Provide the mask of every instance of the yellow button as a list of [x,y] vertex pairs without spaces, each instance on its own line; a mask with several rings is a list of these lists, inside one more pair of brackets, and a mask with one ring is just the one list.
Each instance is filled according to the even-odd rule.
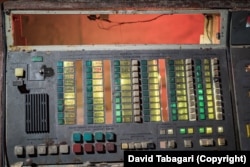
[[122,151],[123,150],[127,150],[128,148],[128,143],[122,143],[121,146]]
[[211,100],[209,101],[213,100],[213,99],[212,95],[207,95],[207,99],[208,101]]
[[131,84],[131,79],[123,79],[125,78],[121,79],[121,85],[127,85]]
[[154,84],[159,83],[159,79],[157,78],[153,78],[149,80],[150,85],[151,84]]
[[94,105],[94,111],[101,111],[99,110],[103,111],[104,110],[104,106],[102,105]]
[[160,115],[161,111],[159,110],[153,109],[155,110],[150,110],[150,115]]
[[209,107],[213,107],[213,101],[207,101],[207,106]]
[[178,60],[175,60],[175,64],[178,65],[183,65],[184,64],[184,60],[182,59]]
[[160,104],[158,103],[150,103],[150,109],[155,109],[160,108]]
[[92,61],[92,65],[93,67],[98,66],[102,66],[102,61]]
[[214,108],[210,107],[208,109],[208,113],[214,113]]
[[154,78],[158,78],[159,74],[158,72],[149,72],[148,75],[149,77]]
[[131,71],[131,67],[129,66],[121,66],[120,68],[120,72],[130,72]]
[[103,77],[102,73],[94,73],[92,74],[93,78],[94,79],[102,79]]
[[132,101],[131,97],[122,97],[122,103],[131,103]]
[[131,109],[132,111],[132,104],[131,103],[129,104],[122,104],[122,109]]
[[148,60],[148,65],[157,65],[157,60]]
[[186,108],[187,107],[187,103],[185,102],[178,102],[177,105],[178,108]]
[[75,106],[73,105],[65,105],[64,108],[65,113],[66,112],[75,111]]
[[64,79],[74,79],[75,77],[75,75],[73,74],[65,74],[64,77]]
[[206,89],[206,93],[209,95],[213,94],[212,93],[212,89]]
[[126,110],[128,111],[124,110],[122,112],[122,116],[129,116],[133,115],[132,112],[132,110]]
[[149,91],[149,95],[152,96],[159,96],[159,91],[157,90],[152,90],[154,91]]
[[69,67],[74,66],[74,62],[70,61],[64,61],[63,64],[64,67]]
[[194,133],[194,129],[192,128],[188,128],[187,130],[188,134],[193,134]]
[[75,91],[75,87],[69,86],[64,86],[64,92],[67,93],[74,93]]
[[102,73],[102,67],[93,67],[92,70],[94,73],[99,72],[97,73]]
[[151,116],[150,120],[153,122],[160,122],[161,120],[161,116]]
[[130,117],[123,117],[122,119],[124,123],[127,123],[132,122],[132,118]]
[[124,97],[128,96],[126,97],[131,97],[131,93],[132,95],[131,91],[122,91],[121,94],[122,97],[126,96]]
[[178,71],[184,71],[184,66],[175,66],[175,70]]
[[95,98],[99,98],[103,97],[103,92],[93,92],[93,97]]
[[159,89],[159,85],[157,84],[151,84],[150,86],[149,84],[149,89],[152,90],[158,90]]
[[188,115],[184,114],[186,115],[178,115],[178,120],[188,120]]
[[179,95],[186,95],[186,90],[176,90],[176,94]]
[[64,97],[65,99],[72,98],[70,99],[75,98],[75,93],[64,93]]
[[176,75],[176,77],[184,77],[185,76],[185,72],[183,71],[179,71],[175,73]]
[[211,81],[210,77],[206,77],[205,80],[206,83],[211,83]]
[[95,111],[94,113],[93,111],[94,117],[103,117],[104,115],[104,111]]
[[69,99],[71,100],[67,99],[65,101],[64,99],[64,104],[67,105],[75,105],[75,100]]
[[128,72],[122,72],[121,74],[121,78],[130,78],[131,76],[132,75]]
[[250,124],[246,124],[247,137],[250,138]]
[[187,100],[186,96],[177,96],[177,101],[187,101]]
[[131,85],[122,85],[121,88],[122,91],[131,91],[132,90]]
[[212,85],[211,87],[211,83],[206,83],[206,87],[207,89],[211,89]]
[[188,109],[186,108],[179,108],[178,110],[178,114],[183,115],[183,114],[187,114],[188,113]]
[[95,124],[100,124],[104,123],[104,118],[102,117],[95,117],[94,116],[93,121]]
[[76,117],[76,113],[74,112],[65,112],[64,114],[64,118],[65,117],[75,118]]
[[64,85],[70,86],[74,86],[75,83],[74,80],[64,80]]
[[206,133],[208,134],[212,134],[213,132],[212,127],[206,127]]
[[104,102],[103,103],[103,98],[94,98],[93,100],[93,104],[103,104]]
[[210,66],[209,65],[205,65],[204,68],[205,71],[209,71],[210,70]]
[[74,68],[72,67],[68,67],[64,68],[64,74],[74,73]]
[[93,85],[103,85],[103,80],[101,79],[94,79],[93,81]]
[[148,72],[157,71],[158,71],[158,66],[149,66],[148,68]]
[[150,97],[150,101],[151,103],[160,102],[160,101],[159,97]]
[[176,89],[186,89],[186,85],[184,84],[176,84]]
[[208,114],[208,119],[213,120],[215,116],[213,115],[215,114]]
[[206,70],[205,75],[207,77],[208,77],[212,74],[208,71],[208,73]]
[[75,124],[76,121],[75,118],[65,118],[64,121],[65,124],[71,125]]
[[208,59],[204,59],[204,64],[209,64],[209,60]]
[[121,60],[120,63],[120,65],[131,65],[131,61],[127,60]]
[[185,78],[183,77],[180,77],[176,78],[176,83],[185,83]]
[[93,86],[93,91],[95,92],[99,92],[103,91],[103,86]]

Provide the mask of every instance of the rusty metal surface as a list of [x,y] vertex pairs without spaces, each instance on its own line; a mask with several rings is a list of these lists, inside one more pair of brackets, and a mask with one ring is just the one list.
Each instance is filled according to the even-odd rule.
[[223,0],[20,0],[18,1],[5,1],[5,9],[9,10],[14,9],[128,9],[150,9],[154,8],[165,9],[163,8],[172,9],[183,9],[181,8],[190,9],[233,9],[237,10],[242,9],[250,9],[250,0],[229,0],[231,1]]

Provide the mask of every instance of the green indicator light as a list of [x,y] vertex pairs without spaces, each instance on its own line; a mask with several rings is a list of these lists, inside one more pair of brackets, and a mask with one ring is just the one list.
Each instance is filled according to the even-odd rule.
[[63,107],[64,109],[63,105],[58,105],[57,110],[58,108],[58,112],[63,112]]
[[171,108],[171,111],[173,115],[176,115],[177,113],[177,109],[175,108]]
[[202,83],[202,78],[198,77],[196,79],[198,83]]
[[148,84],[148,79],[142,79],[142,83],[144,84]]
[[120,117],[116,117],[116,123],[121,123],[122,122],[122,118]]
[[149,91],[143,91],[143,96],[149,96]]
[[93,111],[93,106],[91,105],[87,105],[87,110],[89,111]]
[[62,61],[58,61],[57,63],[57,67],[63,67],[63,62]]
[[170,71],[169,73],[169,77],[175,77],[175,72],[174,71]]
[[174,60],[169,60],[168,63],[170,65],[174,65]]
[[87,73],[91,73],[92,71],[92,67],[87,67],[86,70]]
[[92,85],[92,80],[87,80],[87,85],[89,85],[87,86]]
[[179,132],[181,133],[179,134],[186,134],[186,129],[184,128],[180,128]]
[[172,96],[176,96],[176,92],[174,91],[170,91],[171,98]]
[[64,113],[62,112],[58,112],[58,119],[63,119],[64,117]]
[[121,116],[121,111],[116,111],[116,116],[119,117]]
[[121,98],[117,97],[115,99],[116,104],[117,103],[121,103]]
[[118,60],[114,60],[114,64],[115,66],[119,66],[120,65],[120,61]]
[[148,78],[148,73],[144,71],[144,72],[141,73],[142,78]]
[[204,99],[205,98],[201,95],[198,96],[199,101],[203,101]]
[[143,109],[149,109],[149,103],[144,103],[143,105]]
[[87,97],[89,98],[93,98],[93,94],[91,93],[87,93]]
[[64,125],[64,120],[62,119],[58,119],[58,124],[60,125]]
[[43,57],[41,56],[34,56],[36,57],[32,57],[32,62],[43,62]]
[[58,80],[57,82],[57,86],[63,86],[63,80]]
[[148,90],[148,85],[144,84],[143,86],[142,84],[142,89],[144,90]]
[[91,86],[87,86],[87,92],[92,92],[93,91],[93,87]]
[[200,82],[198,85],[197,83],[197,88],[200,89],[204,88],[203,87],[203,86]]
[[87,104],[93,104],[93,99],[87,99]]
[[201,76],[201,72],[199,71],[197,71],[196,74],[197,77],[200,77]]
[[120,104],[116,104],[116,110],[121,110],[121,105]]
[[170,78],[170,83],[175,83],[175,78]]
[[202,134],[206,133],[205,132],[205,128],[204,127],[200,127],[199,129],[199,133]]
[[149,101],[149,97],[143,97],[143,101],[144,103],[148,103]]
[[120,78],[120,73],[115,73],[114,76],[116,78]]
[[57,73],[63,73],[63,68],[59,67],[57,69]]
[[203,114],[204,112],[205,114],[205,108],[199,108],[199,113]]
[[171,103],[170,107],[171,105],[171,108],[176,108],[177,106],[177,104],[175,103]]
[[92,61],[87,61],[85,62],[87,67],[91,67],[92,65]]
[[141,71],[145,73],[147,73],[147,66],[141,66]]
[[204,102],[202,101],[199,102],[199,107],[204,107]]
[[63,74],[58,74],[57,77],[58,80],[62,80],[63,78]]
[[202,89],[198,89],[198,93],[199,95],[203,95],[203,90]]
[[116,85],[120,85],[121,84],[120,79],[115,79],[115,83]]
[[150,117],[148,116],[144,116],[144,121],[146,122],[150,122]]
[[88,124],[93,124],[93,118],[88,118],[87,121]]
[[147,60],[141,60],[141,65],[147,65]]
[[93,111],[87,111],[87,116],[89,117],[93,117]]
[[86,78],[88,79],[92,79],[92,73],[87,73]]
[[63,105],[63,100],[58,100],[58,105]]
[[172,115],[172,121],[177,121],[177,115]]
[[115,67],[114,70],[116,72],[120,72],[120,67]]
[[115,92],[115,97],[120,97],[121,96],[121,92]]
[[171,90],[175,90],[176,88],[175,84],[171,83],[170,86],[170,88]]
[[118,91],[122,90],[121,89],[121,87],[119,86],[115,86],[115,90]]
[[175,71],[175,67],[172,65],[168,67],[169,69],[169,71]]
[[63,92],[63,87],[57,87],[57,91],[59,92]]
[[144,112],[144,115],[150,115],[150,110],[144,110],[143,114]]
[[63,99],[64,97],[63,93],[58,93],[58,99]]
[[205,114],[200,114],[199,116],[200,120],[205,120],[206,116],[205,118]]

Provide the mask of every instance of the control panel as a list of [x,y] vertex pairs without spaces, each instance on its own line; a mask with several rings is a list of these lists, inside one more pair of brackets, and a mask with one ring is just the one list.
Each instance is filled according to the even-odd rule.
[[88,161],[93,163],[102,162],[118,162],[123,161],[123,150],[183,150],[187,151],[198,150],[237,150],[231,96],[231,91],[227,53],[225,49],[202,49],[198,50],[186,49],[182,50],[126,50],[72,51],[59,51],[43,52],[39,51],[27,52],[8,52],[6,68],[6,129],[7,153],[10,164],[21,161],[26,163],[31,161],[35,164],[76,164]]

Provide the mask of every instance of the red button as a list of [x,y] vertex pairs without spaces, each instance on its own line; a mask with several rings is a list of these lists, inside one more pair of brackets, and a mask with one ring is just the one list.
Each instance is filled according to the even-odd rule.
[[85,152],[89,153],[93,153],[94,151],[93,145],[91,144],[85,144],[84,147]]
[[73,152],[77,154],[82,153],[82,145],[80,144],[74,144],[73,147]]
[[105,150],[104,149],[104,145],[101,143],[96,143],[95,146],[96,151],[99,152],[104,152]]
[[114,143],[107,143],[106,146],[107,151],[110,152],[116,152],[116,147]]

